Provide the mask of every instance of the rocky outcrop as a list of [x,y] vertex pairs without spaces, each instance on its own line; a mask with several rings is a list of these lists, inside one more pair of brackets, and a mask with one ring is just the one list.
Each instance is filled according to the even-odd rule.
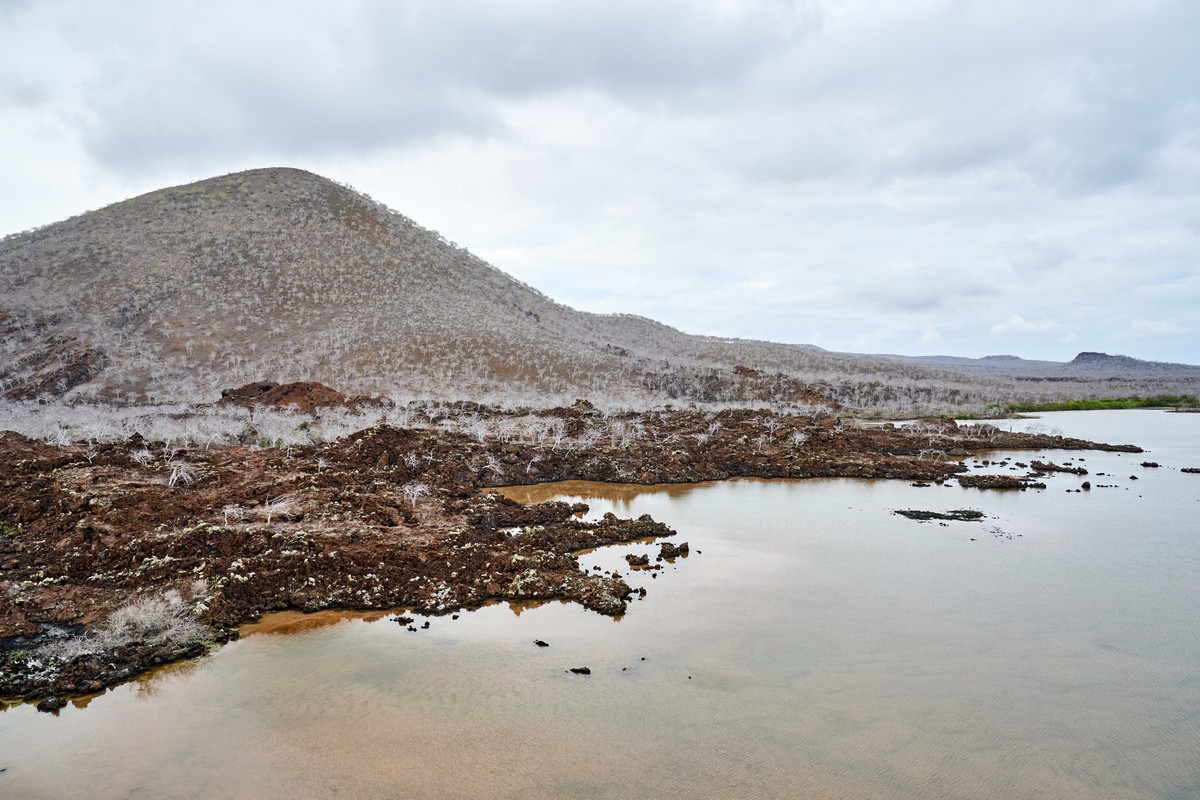
[[983,475],[960,475],[957,480],[961,486],[970,488],[1012,490],[1045,489],[1047,484],[1035,480],[1031,477],[1021,477],[999,474]]
[[977,510],[963,509],[945,512],[939,512],[911,509],[894,510],[892,513],[911,519],[921,521],[941,520],[948,521],[978,521],[984,518],[984,514]]
[[1059,465],[1053,462],[1045,462],[1034,460],[1030,462],[1031,469],[1039,473],[1054,473],[1052,472],[1082,475],[1088,475],[1088,469],[1081,467],[1074,467],[1063,465]]
[[261,381],[247,384],[237,388],[223,390],[220,402],[224,404],[232,404],[250,408],[258,406],[282,410],[290,410],[300,413],[310,413],[319,408],[336,407],[353,407],[376,404],[381,401],[366,397],[349,398],[332,388],[318,382],[296,382],[283,384]]

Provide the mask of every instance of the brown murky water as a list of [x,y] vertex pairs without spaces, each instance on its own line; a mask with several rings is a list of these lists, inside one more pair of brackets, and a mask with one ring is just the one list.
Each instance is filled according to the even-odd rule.
[[[629,579],[649,592],[619,621],[559,603],[519,607],[497,604],[411,634],[384,614],[276,615],[246,629],[244,638],[207,657],[46,716],[25,705],[0,713],[0,797],[9,798],[996,798],[1198,798],[1200,790],[1200,476],[1179,473],[1180,466],[1200,466],[1200,416],[1137,411],[1046,416],[1070,434],[1152,446],[1147,456],[1083,453],[1093,481],[1118,487],[1068,494],[1082,479],[1057,475],[1045,492],[1006,493],[842,480],[790,482],[745,481],[676,487],[615,487],[580,483],[513,491],[520,498],[585,497],[595,513],[650,514],[676,527],[693,552],[653,578],[637,572]],[[973,507],[990,515],[983,523],[920,524],[888,513],[910,507],[938,510]],[[626,573],[623,553],[657,551],[642,544],[588,553],[583,562]],[[1137,466],[1148,457],[1164,465],[1155,471]],[[588,665],[590,677],[566,672]]]

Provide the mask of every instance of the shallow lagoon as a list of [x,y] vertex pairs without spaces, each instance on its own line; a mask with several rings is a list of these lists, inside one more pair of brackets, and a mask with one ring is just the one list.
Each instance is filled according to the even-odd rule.
[[[1121,411],[1045,414],[1039,422],[1070,435],[1145,446],[1146,455],[1054,452],[1016,454],[1082,464],[1093,474],[1053,476],[1046,491],[1009,493],[850,480],[791,482],[743,481],[680,487],[607,487],[588,483],[537,488],[532,495],[586,498],[594,514],[651,515],[675,527],[693,552],[653,578],[636,572],[628,580],[649,593],[617,621],[560,602],[534,607],[492,606],[411,634],[384,615],[273,616],[209,658],[167,670],[50,716],[23,705],[0,714],[0,796],[19,798],[405,797],[418,798],[793,798],[1197,798],[1200,794],[1200,480],[1178,468],[1200,465],[1200,415]],[[898,508],[945,510],[970,507],[987,512],[984,522],[918,523],[889,513]],[[583,562],[625,572],[624,553],[657,552],[644,543],[589,553]],[[1085,479],[1096,489],[1069,494]],[[590,677],[565,671],[590,666]]]

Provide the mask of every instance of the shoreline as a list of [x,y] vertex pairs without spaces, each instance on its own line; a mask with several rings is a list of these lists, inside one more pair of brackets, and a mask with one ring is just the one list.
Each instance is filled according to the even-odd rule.
[[[570,600],[603,614],[622,615],[633,593],[620,574],[589,574],[579,568],[576,552],[637,539],[664,539],[675,532],[648,517],[583,522],[575,515],[585,507],[557,502],[525,506],[488,489],[575,480],[638,484],[687,484],[733,478],[876,478],[941,483],[966,470],[960,459],[987,450],[1115,450],[1140,453],[1140,448],[928,419],[907,426],[857,426],[827,414],[792,414],[739,410],[707,415],[692,411],[631,412],[606,418],[584,402],[537,413],[561,435],[528,440],[475,437],[443,429],[376,426],[327,443],[267,450],[236,444],[206,449],[174,447],[134,437],[104,444],[51,445],[9,432],[0,435],[0,583],[0,696],[13,701],[41,701],[47,711],[68,696],[93,693],[171,661],[193,657],[236,635],[236,626],[272,611],[412,609],[420,614],[447,615],[497,600]],[[74,649],[66,659],[50,664],[39,649],[58,630]],[[112,619],[139,601],[145,616],[119,640]],[[172,638],[175,624],[199,623],[205,633]],[[512,412],[471,407],[471,416],[503,419]]]

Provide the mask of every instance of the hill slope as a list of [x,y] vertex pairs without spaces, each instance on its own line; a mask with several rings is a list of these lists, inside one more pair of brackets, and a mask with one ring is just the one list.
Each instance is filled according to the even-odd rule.
[[854,405],[981,403],[1021,388],[941,364],[916,364],[820,351],[816,348],[691,336],[641,317],[581,313],[553,301],[399,214],[340,184],[300,170],[277,168],[238,173],[150,193],[0,242],[0,391],[10,399],[79,394],[142,400],[209,400],[224,388],[253,380],[318,380],[348,391],[532,401],[597,394],[637,403],[672,399],[801,401],[813,399],[805,386],[815,382],[823,395]]

